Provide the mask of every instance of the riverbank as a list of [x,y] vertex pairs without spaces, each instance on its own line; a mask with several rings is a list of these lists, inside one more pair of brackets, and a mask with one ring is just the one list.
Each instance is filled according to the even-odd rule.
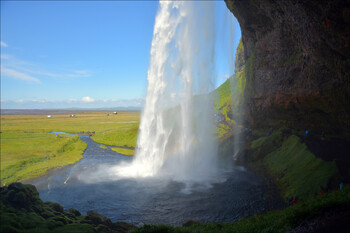
[[[59,134],[56,136],[52,131],[72,133],[87,132],[95,132],[93,138],[103,144],[109,144],[113,139],[115,144],[126,145],[132,149],[135,145],[139,119],[139,112],[122,112],[116,115],[108,115],[104,112],[94,112],[82,113],[78,112],[75,117],[70,117],[70,114],[62,113],[53,115],[49,118],[45,115],[40,114],[32,115],[1,115],[1,130],[0,134],[1,152],[1,185],[5,185],[13,182],[24,181],[43,175],[52,170],[76,163],[81,159],[86,148],[86,144],[80,140],[78,136],[66,135]],[[135,140],[117,140],[124,137],[126,131]],[[114,135],[114,137],[104,138],[104,135]],[[35,114],[35,111],[30,113]]]
[[53,137],[49,135],[45,138],[30,138],[1,141],[1,184],[4,185],[18,181],[25,181],[43,175],[51,170],[76,163],[83,158],[83,153],[87,146],[84,142],[80,140],[78,136],[67,136]]

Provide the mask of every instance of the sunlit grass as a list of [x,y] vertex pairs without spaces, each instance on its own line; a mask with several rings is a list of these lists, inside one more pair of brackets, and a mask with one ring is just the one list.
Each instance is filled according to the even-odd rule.
[[76,114],[76,118],[71,118],[69,114],[62,114],[52,115],[52,118],[48,118],[47,115],[1,115],[1,183],[6,184],[16,181],[24,181],[44,174],[50,169],[72,164],[80,160],[86,147],[85,143],[79,140],[77,136],[70,136],[60,134],[57,136],[50,131],[73,133],[86,132],[95,132],[93,139],[102,144],[120,146],[135,146],[136,142],[140,114],[137,112],[121,112],[117,115],[102,113],[84,113]]
[[13,182],[26,180],[45,174],[45,172],[53,168],[61,167],[66,165],[73,164],[83,158],[83,152],[87,145],[77,137],[79,136],[69,136],[51,137],[49,136],[45,138],[32,138],[12,140],[1,140],[1,184],[7,184]]
[[136,151],[132,149],[116,148],[110,148],[114,151],[115,151],[120,154],[124,155],[133,156],[135,152]]
[[117,125],[113,128],[104,131],[100,133],[97,133],[93,136],[92,137],[96,142],[109,145],[116,146],[136,147],[137,135],[138,131],[139,123],[131,123],[133,124],[123,125]]

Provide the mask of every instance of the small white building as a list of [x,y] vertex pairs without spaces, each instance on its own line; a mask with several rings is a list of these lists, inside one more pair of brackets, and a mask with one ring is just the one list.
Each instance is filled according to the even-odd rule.
[[53,116],[51,115],[47,115],[48,118],[51,118]]
[[113,112],[113,114],[117,115],[118,113],[117,112]]
[[71,114],[70,117],[76,117],[76,115],[75,114]]

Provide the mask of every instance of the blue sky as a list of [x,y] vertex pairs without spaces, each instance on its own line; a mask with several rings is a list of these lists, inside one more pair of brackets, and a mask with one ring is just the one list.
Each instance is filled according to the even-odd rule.
[[[39,1],[1,1],[1,108],[59,108],[80,107],[84,108],[95,107],[141,106],[146,93],[147,81],[147,71],[155,17],[158,7],[158,1],[55,1],[51,2]],[[222,16],[228,13],[224,2],[215,2],[217,17],[217,60],[217,86],[226,79],[222,77],[229,74],[227,54],[227,46],[223,46],[227,34],[225,29],[227,25]],[[236,48],[240,35],[240,29],[236,22],[235,31],[234,48]]]

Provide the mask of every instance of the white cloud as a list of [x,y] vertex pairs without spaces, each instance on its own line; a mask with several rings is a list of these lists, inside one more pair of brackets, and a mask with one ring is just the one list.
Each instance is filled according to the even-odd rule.
[[0,54],[0,58],[4,60],[7,60],[11,58],[11,56],[7,54]]
[[229,77],[229,75],[227,74],[223,74],[225,75],[217,75],[217,78],[223,78],[228,79]]
[[92,98],[87,96],[85,97],[84,97],[80,100],[84,101],[82,102],[91,103],[96,101]]
[[5,109],[47,109],[58,108],[56,109],[65,108],[115,108],[116,110],[121,107],[127,108],[140,109],[144,104],[144,98],[134,99],[126,99],[122,100],[110,99],[93,99],[90,97],[84,97],[80,99],[56,100],[48,100],[44,98],[36,99],[38,98],[32,99],[25,99],[9,100],[5,100],[1,99],[2,108]]
[[16,103],[20,103],[20,104],[24,103],[24,100],[23,99],[20,99],[15,101]]
[[32,102],[35,103],[46,103],[49,102],[45,99],[33,99]]
[[1,41],[1,47],[8,47],[8,46],[5,42]]
[[26,73],[32,75],[36,75],[41,77],[62,78],[74,78],[87,77],[91,76],[91,72],[88,70],[63,70],[65,69],[50,71],[43,69],[42,68],[40,64],[36,64],[21,60],[20,60],[13,56],[8,54],[1,54],[1,58],[2,66],[22,73]]
[[75,71],[70,71],[72,72],[71,74],[67,74],[68,77],[79,77],[77,78],[82,77],[88,77],[90,76],[90,72],[86,70],[73,70]]
[[26,82],[31,82],[40,83],[40,80],[27,74],[20,72],[19,72],[15,70],[9,69],[2,67],[1,68],[1,75],[7,76],[14,79],[19,80],[28,81]]
[[77,103],[79,101],[76,99],[71,99],[67,100],[67,103]]

